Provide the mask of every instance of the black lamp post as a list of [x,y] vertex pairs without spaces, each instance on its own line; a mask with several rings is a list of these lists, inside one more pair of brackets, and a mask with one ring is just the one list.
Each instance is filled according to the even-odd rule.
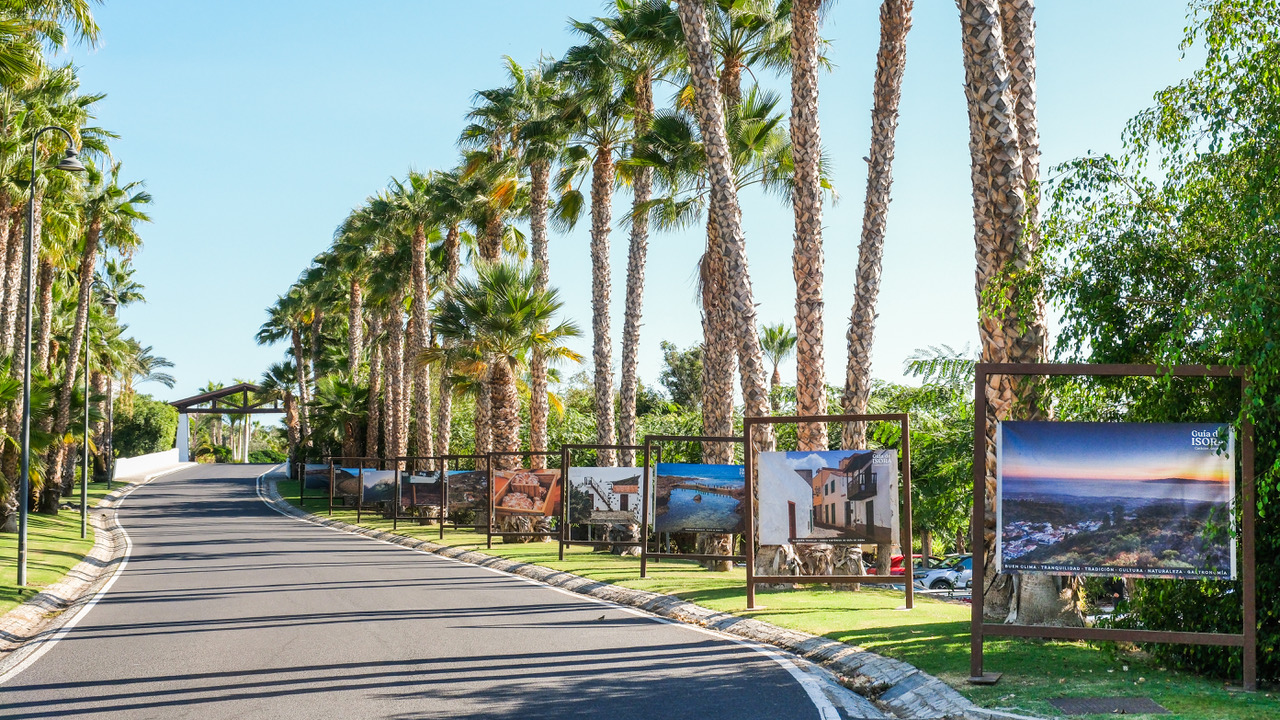
[[[90,364],[90,351],[89,336],[91,327],[86,318],[84,345],[85,347],[84,366],[85,379],[84,392],[84,426],[81,494],[81,538],[87,538],[87,491],[90,460],[89,448]],[[116,308],[117,302],[111,294],[107,293],[100,302],[108,310]],[[94,280],[91,287],[97,287],[101,285],[100,281]],[[93,294],[91,289],[88,302],[92,302]]]
[[65,156],[55,167],[60,170],[79,173],[85,169],[77,158],[78,153],[74,148],[74,141],[69,131],[57,126],[48,126],[36,131],[32,143],[31,171],[29,184],[30,190],[27,214],[27,232],[24,265],[24,302],[26,311],[24,343],[23,405],[21,431],[21,461],[19,491],[19,522],[17,586],[26,586],[28,505],[30,501],[30,439],[31,419],[33,299],[32,272],[34,265],[34,196],[36,185],[37,151],[40,135],[52,130],[60,131],[67,137],[68,145]]

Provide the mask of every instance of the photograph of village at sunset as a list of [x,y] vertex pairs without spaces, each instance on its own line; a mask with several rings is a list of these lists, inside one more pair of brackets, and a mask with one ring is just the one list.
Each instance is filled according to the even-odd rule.
[[1234,577],[1234,556],[1229,529],[1235,474],[1234,435],[1226,425],[1202,423],[1121,423],[1003,422],[999,432],[999,558],[1004,572],[1039,572],[1142,577]]

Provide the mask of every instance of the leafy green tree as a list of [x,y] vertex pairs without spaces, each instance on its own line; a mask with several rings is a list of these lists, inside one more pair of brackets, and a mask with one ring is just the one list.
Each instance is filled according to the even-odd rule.
[[[1111,363],[1201,363],[1249,369],[1252,385],[1243,402],[1257,430],[1259,678],[1280,678],[1280,654],[1264,650],[1280,645],[1280,530],[1276,502],[1280,482],[1280,407],[1273,401],[1280,393],[1280,299],[1274,291],[1280,274],[1280,133],[1280,6],[1268,0],[1194,0],[1184,46],[1204,45],[1205,63],[1187,79],[1156,94],[1155,105],[1129,122],[1123,155],[1088,155],[1058,168],[1044,227],[1047,246],[1039,271],[1027,279],[1042,281],[1063,318],[1057,351],[1063,359]],[[1161,378],[1153,380],[1096,380],[1072,399],[1077,417],[1160,421],[1232,418],[1240,409],[1239,383]],[[1239,582],[1140,580],[1124,622],[1151,629],[1238,633],[1241,621]],[[1224,648],[1159,644],[1151,648],[1164,662],[1231,677],[1240,673],[1240,654]]]
[[702,346],[699,344],[682,351],[675,344],[663,340],[660,344],[664,363],[659,382],[667,391],[673,403],[687,409],[697,409],[702,395]]
[[132,406],[128,411],[118,406],[114,419],[112,443],[116,456],[125,458],[164,451],[174,447],[178,422],[178,411],[167,403],[155,400],[148,395],[141,394],[134,397]]

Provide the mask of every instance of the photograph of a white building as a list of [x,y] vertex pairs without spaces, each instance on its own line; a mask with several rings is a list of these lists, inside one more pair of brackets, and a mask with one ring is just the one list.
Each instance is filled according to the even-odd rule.
[[624,513],[632,516],[639,523],[642,507],[640,503],[643,469],[633,467],[569,467],[569,484],[578,495],[584,493],[591,498],[592,517],[570,517],[570,523],[590,523],[593,519],[618,522]]
[[898,471],[896,450],[871,451],[816,451],[760,453],[757,461],[760,483],[758,522],[761,543],[771,545],[798,542],[890,543],[898,534]]

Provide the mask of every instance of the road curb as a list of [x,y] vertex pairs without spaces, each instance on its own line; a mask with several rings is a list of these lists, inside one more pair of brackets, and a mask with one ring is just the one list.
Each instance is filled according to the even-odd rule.
[[626,588],[529,563],[519,562],[482,553],[360,526],[311,514],[289,503],[279,494],[275,478],[259,478],[266,489],[265,500],[280,512],[325,527],[524,577],[547,585],[613,603],[632,607],[678,622],[714,630],[782,649],[827,669],[839,677],[846,686],[898,718],[922,720],[965,718],[971,720],[1005,720],[1028,717],[979,707],[939,679],[905,663],[837,641],[714,610],[668,595]]
[[90,511],[90,521],[94,528],[94,544],[81,562],[71,568],[63,578],[0,617],[0,678],[25,658],[41,641],[50,638],[77,613],[69,612],[84,607],[118,567],[127,549],[124,532],[116,517],[116,510],[124,497],[135,489],[156,479],[187,467],[183,465],[147,475],[140,480],[121,485],[105,496]]

